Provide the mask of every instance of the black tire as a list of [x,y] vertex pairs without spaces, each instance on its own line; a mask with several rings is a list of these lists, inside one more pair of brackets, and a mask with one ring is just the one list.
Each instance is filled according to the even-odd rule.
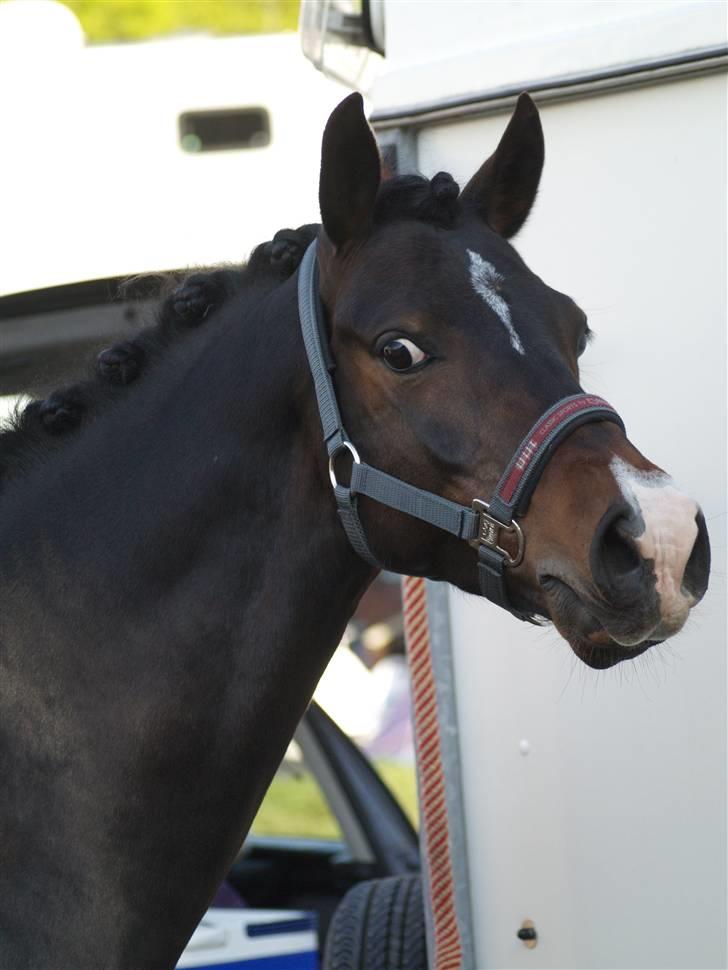
[[421,880],[418,874],[363,882],[355,886],[344,896],[336,911],[328,933],[322,970],[427,970],[426,940]]

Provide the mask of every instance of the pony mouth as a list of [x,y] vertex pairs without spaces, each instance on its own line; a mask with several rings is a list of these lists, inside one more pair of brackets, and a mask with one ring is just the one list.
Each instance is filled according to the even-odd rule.
[[651,647],[663,643],[662,639],[645,639],[629,644],[621,643],[612,637],[596,615],[570,585],[552,575],[544,575],[538,580],[545,595],[551,619],[568,642],[579,659],[592,669],[606,669],[624,661],[634,659]]

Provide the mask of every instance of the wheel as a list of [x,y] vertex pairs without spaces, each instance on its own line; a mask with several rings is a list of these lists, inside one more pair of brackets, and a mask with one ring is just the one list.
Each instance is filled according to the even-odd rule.
[[419,875],[408,875],[363,882],[355,886],[344,896],[335,913],[326,942],[323,970],[427,970],[426,940],[421,880]]

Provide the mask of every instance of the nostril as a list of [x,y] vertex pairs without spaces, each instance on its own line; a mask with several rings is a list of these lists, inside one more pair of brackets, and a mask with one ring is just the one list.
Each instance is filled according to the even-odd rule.
[[698,533],[684,572],[682,583],[683,589],[698,601],[703,597],[708,587],[710,567],[710,546],[705,519],[701,511],[695,517]]
[[592,543],[591,558],[592,573],[596,582],[606,594],[639,592],[643,583],[643,560],[636,547],[634,536],[641,530],[632,510],[629,506],[621,504],[614,507],[607,512],[598,526]]
[[635,548],[633,539],[629,532],[627,519],[621,518],[611,524],[606,530],[602,540],[602,554],[606,564],[615,577],[626,575],[641,568],[641,558]]

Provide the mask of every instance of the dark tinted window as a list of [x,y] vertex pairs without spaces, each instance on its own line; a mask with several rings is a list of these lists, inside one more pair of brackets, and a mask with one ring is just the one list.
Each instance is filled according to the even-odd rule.
[[270,142],[270,120],[268,112],[261,107],[187,112],[179,116],[180,143],[183,150],[193,153],[208,151],[234,150],[266,147]]

